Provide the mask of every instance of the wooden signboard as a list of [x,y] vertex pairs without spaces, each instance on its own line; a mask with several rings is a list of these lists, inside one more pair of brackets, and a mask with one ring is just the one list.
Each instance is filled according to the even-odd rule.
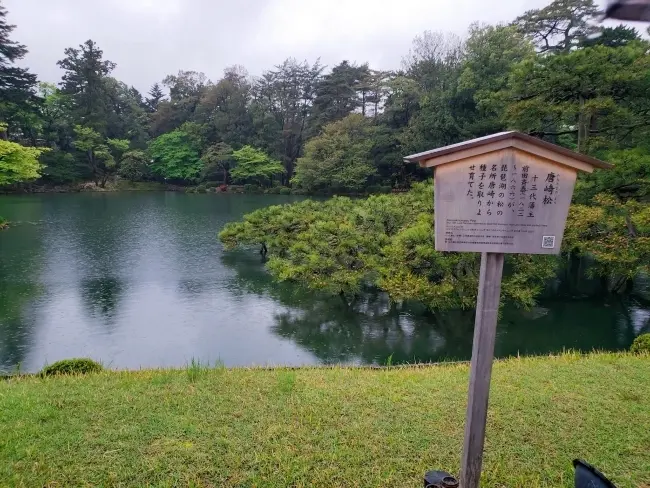
[[494,153],[480,155],[459,163],[443,165],[435,169],[435,241],[437,250],[447,251],[542,254],[559,254],[566,219],[576,177],[576,171],[513,149],[505,149]]
[[440,251],[482,252],[470,375],[470,379],[461,470],[460,488],[478,488],[480,479],[489,393],[504,257],[504,253],[545,254],[559,254],[567,216],[578,170],[590,172],[595,168],[610,168],[609,164],[517,132],[505,132],[405,157],[406,162],[418,162],[421,166],[434,168],[435,248]]

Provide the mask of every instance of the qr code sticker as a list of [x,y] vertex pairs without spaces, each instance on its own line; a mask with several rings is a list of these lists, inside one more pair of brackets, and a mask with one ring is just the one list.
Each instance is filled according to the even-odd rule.
[[542,248],[549,249],[553,249],[555,246],[555,236],[543,236],[542,243]]

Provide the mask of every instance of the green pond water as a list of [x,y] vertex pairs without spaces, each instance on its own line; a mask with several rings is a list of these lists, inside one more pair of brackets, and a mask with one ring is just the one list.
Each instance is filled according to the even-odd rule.
[[[368,294],[350,309],[339,299],[315,295],[290,284],[275,284],[264,271],[260,255],[254,251],[225,252],[215,236],[225,223],[238,219],[245,213],[264,206],[294,201],[300,197],[249,195],[197,195],[133,192],[0,196],[0,213],[14,223],[10,229],[0,232],[0,371],[36,371],[49,362],[71,357],[91,357],[114,369],[182,366],[193,359],[212,364],[219,361],[227,365],[296,365],[330,363],[385,364],[390,356],[393,363],[470,358],[474,313],[459,311],[436,316],[417,306],[393,308],[384,294]],[[614,350],[627,348],[637,334],[649,330],[650,310],[635,298],[613,299],[597,295],[590,280],[580,278],[554,282],[536,309],[527,312],[506,308],[499,323],[496,350],[497,356],[555,352],[570,348]]]

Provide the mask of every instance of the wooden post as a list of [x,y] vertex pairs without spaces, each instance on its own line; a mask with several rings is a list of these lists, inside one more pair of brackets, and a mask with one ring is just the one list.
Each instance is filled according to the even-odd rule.
[[504,254],[498,253],[483,252],[481,258],[481,264],[474,333],[467,409],[463,452],[461,466],[460,488],[478,488],[480,479],[485,435],[491,373],[494,351],[497,320],[500,298],[501,283],[504,259]]
[[556,255],[560,253],[569,208],[578,171],[592,172],[596,168],[608,169],[612,165],[518,132],[503,132],[407,156],[405,162],[418,162],[421,167],[434,168],[435,250],[446,252],[482,252],[474,335],[460,484],[461,488],[477,488],[480,481],[491,373],[504,258],[504,254],[547,254]]

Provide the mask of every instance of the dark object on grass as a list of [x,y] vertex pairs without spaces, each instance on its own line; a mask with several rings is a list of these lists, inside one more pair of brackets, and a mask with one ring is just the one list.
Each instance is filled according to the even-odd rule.
[[609,18],[621,20],[634,21],[650,21],[650,0],[610,0],[608,3],[605,14],[605,18]]
[[75,374],[85,374],[99,372],[103,370],[103,366],[100,364],[88,358],[74,358],[72,359],[67,359],[56,362],[43,368],[40,374],[43,376],[47,376],[62,375],[66,374],[70,375]]
[[594,467],[584,461],[576,458],[573,462],[575,470],[575,475],[574,479],[576,488],[616,488],[614,484],[610,481],[599,471]]
[[455,477],[448,473],[444,471],[430,471],[425,474],[424,481],[424,488],[458,488],[459,482]]

